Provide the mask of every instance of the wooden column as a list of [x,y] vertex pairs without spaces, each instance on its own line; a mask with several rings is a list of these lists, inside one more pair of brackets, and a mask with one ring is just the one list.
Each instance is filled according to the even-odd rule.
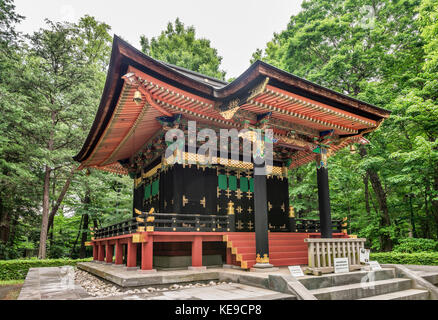
[[120,265],[123,264],[123,246],[120,242],[120,240],[116,240],[115,251],[115,263],[116,265]]
[[153,268],[153,236],[149,236],[147,242],[143,242],[142,245],[141,270],[152,270]]
[[137,244],[132,242],[132,238],[130,238],[127,245],[127,266],[128,268],[132,268],[137,266]]
[[319,210],[320,218],[321,238],[332,238],[332,228],[331,213],[329,192],[329,188],[327,164],[327,150],[322,148],[321,149],[321,155],[317,159],[317,176],[318,194]]
[[104,261],[104,246],[101,241],[100,243],[99,241],[98,248],[98,261]]
[[195,267],[201,267],[202,265],[202,237],[200,236],[195,236],[193,241],[192,242],[192,266]]
[[269,260],[269,251],[268,228],[267,196],[265,164],[259,164],[263,160],[259,159],[254,162],[254,201],[255,215],[254,219],[255,223],[256,251],[256,259],[257,263],[253,267],[270,267]]
[[93,244],[93,261],[98,261],[98,247],[94,241]]
[[226,248],[226,264],[231,265],[232,263],[232,255],[231,248]]
[[108,263],[112,263],[113,261],[113,245],[111,245],[108,243],[106,243],[106,257],[105,262]]

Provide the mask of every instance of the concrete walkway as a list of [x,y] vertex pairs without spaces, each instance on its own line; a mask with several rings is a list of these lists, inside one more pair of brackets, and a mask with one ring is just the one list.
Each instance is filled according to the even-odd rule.
[[75,283],[74,278],[74,270],[72,266],[65,266],[61,267],[56,267],[34,268],[30,268],[19,296],[17,300],[75,300],[88,297],[89,296],[83,288]]

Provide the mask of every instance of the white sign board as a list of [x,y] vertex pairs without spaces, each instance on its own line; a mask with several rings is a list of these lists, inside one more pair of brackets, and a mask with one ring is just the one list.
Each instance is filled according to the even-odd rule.
[[348,258],[334,258],[334,272],[337,273],[342,273],[349,272],[349,265]]
[[375,271],[382,270],[382,269],[380,265],[377,261],[369,261],[369,265],[372,271]]
[[363,263],[368,263],[369,261],[370,251],[369,249],[361,248],[360,251],[360,262]]
[[300,266],[298,265],[294,265],[296,266],[288,266],[290,272],[292,276],[297,277],[304,276],[303,272]]

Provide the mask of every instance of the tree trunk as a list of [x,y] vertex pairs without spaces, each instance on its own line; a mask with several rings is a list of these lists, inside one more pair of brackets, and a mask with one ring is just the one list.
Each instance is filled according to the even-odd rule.
[[[87,239],[89,222],[89,217],[88,213],[86,213],[82,216],[84,217],[82,229],[81,242],[79,257],[81,258],[85,258],[86,256],[86,248],[85,243]],[[85,206],[85,209],[88,210],[88,205],[89,205],[91,201],[90,196],[90,190],[91,189],[87,188],[85,197],[83,202]]]
[[438,237],[438,200],[436,195],[438,194],[438,170],[435,169],[434,175],[433,188],[434,191],[432,201],[432,207],[433,215],[435,220],[437,237]]
[[[378,202],[380,213],[380,219],[379,224],[380,228],[390,227],[391,223],[387,203],[387,197],[377,172],[374,169],[368,168],[366,172],[369,178]],[[392,241],[388,234],[383,233],[380,237],[381,247],[383,251],[392,251]],[[361,157],[364,158],[367,156],[367,150],[362,144],[359,149]]]
[[40,241],[38,257],[40,259],[46,259],[46,247],[47,233],[49,209],[49,198],[50,178],[51,168],[47,165],[45,165],[45,173],[43,193],[43,201],[42,218],[40,236]]
[[364,187],[365,201],[365,205],[366,211],[368,216],[370,216],[371,211],[369,199],[369,188],[368,186],[369,178],[367,173],[366,172],[364,178],[363,176]]
[[57,200],[50,213],[49,219],[48,222],[48,230],[53,224],[54,218],[56,214],[59,207],[65,196],[65,195],[69,188],[69,186],[73,177],[74,173],[76,167],[73,164],[69,174],[69,175],[66,180],[61,192]]
[[6,208],[3,206],[3,202],[1,198],[0,199],[0,241],[3,243],[7,243],[8,239],[9,239],[10,227],[10,218]]

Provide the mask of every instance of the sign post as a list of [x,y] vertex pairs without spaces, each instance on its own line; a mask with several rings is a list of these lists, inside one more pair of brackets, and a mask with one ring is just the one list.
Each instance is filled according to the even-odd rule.
[[296,266],[288,266],[290,272],[292,276],[297,277],[304,276],[304,274],[300,266],[298,265],[294,265]]
[[334,272],[337,273],[344,273],[349,272],[349,265],[348,258],[334,258]]

